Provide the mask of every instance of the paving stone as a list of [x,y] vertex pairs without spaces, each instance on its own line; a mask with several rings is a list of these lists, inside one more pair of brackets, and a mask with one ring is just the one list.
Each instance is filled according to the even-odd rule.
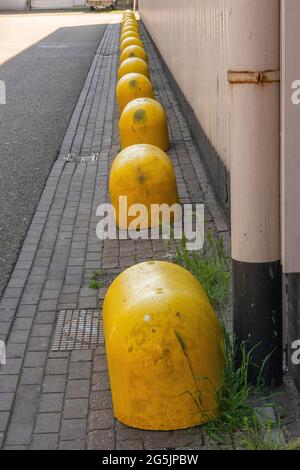
[[30,385],[20,385],[18,389],[14,406],[6,439],[6,445],[26,445],[30,444],[37,412],[38,402],[40,390],[40,386]]
[[100,373],[93,374],[92,381],[92,390],[94,391],[105,390],[109,390],[110,388],[110,383],[109,378],[107,372],[98,372]]
[[9,337],[9,342],[12,343],[26,343],[29,337],[30,331],[28,330],[12,330]]
[[0,411],[0,432],[4,432],[6,428],[9,418],[10,414],[11,413],[7,412]]
[[88,433],[87,441],[87,445],[88,449],[93,450],[114,450],[115,448],[115,441],[114,432],[109,430],[95,430],[97,431],[92,431]]
[[49,324],[53,325],[54,321],[55,323],[56,315],[57,315],[56,311],[42,311],[44,312],[39,312],[35,320],[36,324]]
[[5,439],[6,444],[5,448],[7,449],[9,445],[12,448],[11,446],[25,446],[30,444],[34,425],[32,424],[11,424],[9,427],[6,437],[6,441]]
[[32,333],[31,332],[32,337],[50,337],[52,333],[53,327],[53,325],[51,324],[41,325],[39,324],[34,326]]
[[107,409],[111,409],[112,407],[112,400],[110,391],[97,391],[91,393],[90,406],[91,410]]
[[28,449],[28,446],[26,445],[5,445],[3,449],[6,450],[14,451],[17,450],[23,450],[23,451]]
[[61,413],[39,413],[37,417],[35,429],[35,433],[37,434],[44,433],[58,433],[60,429],[61,415]]
[[46,374],[50,375],[54,375],[67,374],[68,370],[68,364],[69,362],[67,358],[58,358],[54,359],[49,359],[47,363],[46,372]]
[[32,447],[31,445],[32,450],[54,450],[57,448],[59,435],[58,433],[54,434],[48,433],[46,434],[35,434],[33,437]]
[[71,380],[69,381],[68,381],[66,393],[66,398],[89,398],[90,384],[89,380]]
[[165,432],[150,432],[145,436],[144,443],[146,450],[154,450],[171,448],[174,449],[182,447],[198,444],[199,448],[201,444],[201,432],[198,430],[185,430],[187,431]]
[[14,375],[19,373],[21,369],[22,363],[22,358],[6,358],[6,364],[1,365],[0,368],[0,381],[2,375]]
[[14,329],[19,330],[28,330],[30,329],[32,325],[33,319],[32,317],[29,317],[25,318],[17,318],[14,323]]
[[87,424],[87,420],[85,419],[63,419],[62,421],[61,438],[63,440],[80,440],[85,438],[86,434]]
[[43,385],[43,393],[51,393],[64,392],[66,387],[67,377],[64,375],[48,375],[47,377],[46,375]]
[[37,309],[36,305],[20,305],[19,310],[18,308],[17,315],[15,316],[22,318],[26,318],[28,317],[33,318],[35,314]]
[[44,373],[44,368],[40,367],[27,367],[29,368],[24,368],[22,373],[20,382],[21,384],[30,385],[36,385],[41,383]]
[[85,450],[86,447],[86,443],[85,439],[83,439],[81,440],[62,441],[61,440],[59,447],[60,450]]
[[92,360],[93,356],[93,352],[90,350],[73,350],[71,354],[71,362],[89,362]]
[[[138,441],[142,440],[144,442],[149,433],[148,431],[132,428],[126,426],[119,422],[116,422],[116,433],[118,440],[123,441],[134,441],[138,440]],[[161,441],[162,443],[165,439],[165,435],[163,441],[161,436]]]
[[91,375],[91,363],[87,362],[80,363],[78,362],[76,363],[71,363],[69,369],[69,378],[72,379],[89,379]]
[[34,337],[30,338],[28,345],[28,350],[31,351],[43,351],[48,350],[49,344],[49,338],[44,338],[46,337],[39,338]]
[[143,450],[144,448],[143,441],[134,440],[130,441],[131,440],[127,440],[125,441],[117,441],[117,444],[116,449],[119,450],[132,450],[130,451]]
[[15,392],[17,386],[18,380],[18,375],[3,375],[1,376],[0,385],[0,393],[9,392]]
[[84,418],[88,416],[89,398],[80,398],[78,399],[67,399],[65,402],[64,409],[64,413],[63,415],[65,419]]
[[13,401],[14,397],[14,393],[0,393],[0,411],[10,411]]
[[44,366],[45,363],[47,358],[47,352],[39,351],[37,352],[27,352],[24,365],[26,367],[35,367]]
[[114,415],[112,410],[95,410],[90,413],[89,421],[89,425],[88,426],[90,431],[101,429],[113,429],[114,427]]
[[94,372],[106,372],[108,368],[107,366],[107,362],[105,354],[100,356],[97,356],[95,359],[93,369]]
[[41,399],[39,411],[42,413],[46,413],[61,412],[63,408],[64,397],[64,393],[50,393],[46,394],[43,394]]

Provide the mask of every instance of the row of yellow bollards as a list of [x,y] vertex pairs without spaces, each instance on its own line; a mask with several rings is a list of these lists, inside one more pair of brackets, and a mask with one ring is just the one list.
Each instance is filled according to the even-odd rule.
[[126,230],[134,218],[133,216],[119,218],[119,206],[120,196],[127,197],[128,207],[142,203],[147,209],[149,216],[141,220],[139,228],[143,229],[159,225],[159,220],[150,217],[152,204],[167,204],[171,206],[179,201],[175,174],[172,163],[166,152],[170,145],[166,113],[163,107],[154,97],[154,90],[150,78],[148,66],[148,57],[139,33],[138,23],[133,12],[127,12],[124,16],[120,40],[120,65],[118,73],[119,80],[116,89],[116,95],[121,115],[119,123],[120,138],[122,150],[115,159],[111,168],[109,185],[111,201],[116,210],[118,227]]
[[[200,284],[188,271],[173,263],[158,261],[151,261],[132,266],[117,277],[108,289],[103,306],[104,332],[115,417],[129,426],[151,430],[171,430],[188,428],[206,422],[216,415],[218,411],[215,393],[220,383],[224,359],[222,351],[222,330],[206,294]],[[155,100],[147,63],[148,57],[139,33],[139,25],[133,12],[126,11],[123,18],[120,48],[121,52],[116,95],[121,114],[119,127],[122,151],[114,159],[110,172],[109,188],[111,201],[116,210],[117,223],[120,228],[127,229],[132,218],[127,216],[120,221],[119,212],[120,196],[127,196],[128,208],[134,204],[142,204],[147,207],[149,215],[153,204],[166,204],[170,206],[179,201],[175,174],[171,160],[165,152],[170,148],[166,114],[160,103]],[[148,228],[154,223],[147,216],[139,228]]]

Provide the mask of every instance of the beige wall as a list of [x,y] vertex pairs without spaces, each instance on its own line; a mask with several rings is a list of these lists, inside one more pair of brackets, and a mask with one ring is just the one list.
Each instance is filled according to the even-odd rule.
[[230,151],[229,146],[229,87],[227,79],[228,63],[228,32],[229,2],[225,0],[140,0],[139,4],[142,19],[159,49],[181,89],[192,106],[207,137],[228,168]]
[[279,164],[280,156],[279,100],[280,34],[280,0],[140,0],[141,17],[185,96],[192,107],[206,135],[230,172],[231,196],[232,255],[235,260],[250,262],[266,262],[277,261],[280,256],[279,206],[280,190]]

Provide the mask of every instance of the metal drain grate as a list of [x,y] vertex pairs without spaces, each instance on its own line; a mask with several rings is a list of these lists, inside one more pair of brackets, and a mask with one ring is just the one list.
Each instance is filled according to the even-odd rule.
[[104,344],[103,326],[100,311],[91,309],[77,309],[73,310],[70,309],[66,310],[60,310],[59,313],[55,332],[52,347],[52,351],[66,351],[88,349],[94,349],[98,346]]
[[85,164],[90,163],[95,163],[98,161],[99,157],[99,153],[95,153],[91,155],[85,156],[79,156],[72,153],[69,153],[67,157],[65,158],[66,160],[66,162],[85,163]]

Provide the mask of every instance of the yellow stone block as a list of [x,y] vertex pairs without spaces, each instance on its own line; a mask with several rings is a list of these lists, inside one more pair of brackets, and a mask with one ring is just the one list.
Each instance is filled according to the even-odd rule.
[[[116,221],[118,226],[123,229],[134,228],[129,226],[130,223],[140,217],[138,226],[141,230],[151,226],[158,227],[161,222],[161,218],[156,212],[151,219],[151,209],[153,204],[166,204],[171,207],[174,204],[179,203],[178,193],[175,174],[172,163],[167,154],[157,147],[145,144],[131,146],[120,152],[115,158],[112,164],[110,172],[109,184],[110,200],[116,211]],[[126,196],[128,209],[135,204],[143,204],[148,211],[144,214],[130,214],[129,216],[127,211],[120,214],[121,196]],[[174,220],[178,218],[178,212],[175,212]]]
[[136,18],[134,14],[133,13],[129,14],[123,15],[123,23],[127,20],[129,19],[136,20]]
[[131,58],[129,58],[123,61],[120,65],[118,72],[118,77],[119,79],[125,75],[129,73],[140,73],[144,75],[148,78],[150,79],[150,76],[148,66],[146,62],[142,59],[135,57]]
[[119,126],[121,145],[123,149],[129,146],[140,143],[145,143],[154,145],[165,151],[169,149],[170,144],[169,139],[167,121],[167,117],[163,107],[158,101],[150,98],[139,98],[128,103],[124,109],[120,117]]
[[138,26],[138,21],[134,18],[127,18],[123,20],[122,26],[124,26],[129,24],[133,24]]
[[122,52],[120,56],[120,63],[121,63],[125,60],[131,57],[138,57],[142,59],[146,62],[148,62],[148,56],[145,50],[141,47],[137,45],[133,45],[126,47]]
[[120,43],[121,43],[126,39],[132,37],[134,37],[140,39],[140,37],[139,33],[138,33],[134,31],[129,31],[127,32],[122,34],[120,38]]
[[120,274],[109,287],[104,301],[103,310],[105,341],[114,410],[117,419],[128,426],[149,430],[169,430],[184,429],[203,424],[215,417],[219,413],[214,391],[219,388],[224,367],[224,358],[222,350],[223,334],[220,324],[203,288],[195,277],[180,266],[171,263],[158,261],[150,261],[130,267]]
[[116,94],[117,100],[119,107],[121,113],[125,106],[131,101],[137,98],[146,97],[153,98],[153,88],[151,83],[149,79],[145,75],[137,73],[129,73],[131,74],[124,75],[119,81],[116,88]]
[[121,45],[120,43],[120,47],[121,53],[126,47],[130,46],[135,45],[141,46],[140,47],[144,48],[143,42],[138,38],[134,37],[129,37],[127,38],[122,40]]
[[139,31],[139,29],[137,25],[133,25],[132,24],[128,25],[125,25],[123,28],[122,26],[121,35],[126,32],[130,31],[134,31],[138,33]]
[[130,10],[127,10],[123,12],[123,18],[131,17],[135,18],[135,16],[134,12]]

